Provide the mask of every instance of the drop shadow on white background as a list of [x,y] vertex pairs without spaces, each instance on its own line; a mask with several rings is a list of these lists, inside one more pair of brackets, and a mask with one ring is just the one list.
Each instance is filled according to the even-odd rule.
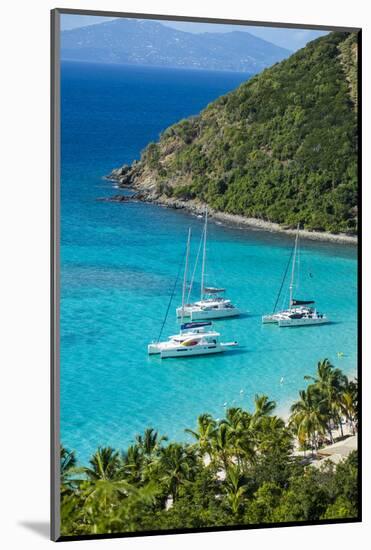
[[50,526],[49,522],[35,521],[21,521],[17,523],[21,527],[31,531],[39,536],[44,539],[50,539]]

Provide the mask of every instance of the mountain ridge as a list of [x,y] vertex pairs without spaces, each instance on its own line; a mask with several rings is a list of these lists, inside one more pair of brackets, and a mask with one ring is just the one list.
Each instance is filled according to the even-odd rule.
[[255,36],[247,32],[235,31],[228,33],[206,33],[194,34],[174,29],[150,20],[120,19],[61,32],[61,59],[72,61],[84,61],[123,64],[162,66],[177,68],[192,68],[256,73],[268,66],[290,55],[290,51]]

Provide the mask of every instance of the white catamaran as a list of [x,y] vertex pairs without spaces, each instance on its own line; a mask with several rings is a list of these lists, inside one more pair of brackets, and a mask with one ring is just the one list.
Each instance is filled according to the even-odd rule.
[[[206,208],[205,215],[205,222],[201,240],[203,247],[201,281],[201,295],[200,300],[192,303],[184,303],[176,309],[177,317],[189,317],[193,320],[202,320],[231,317],[240,315],[240,310],[232,304],[231,300],[227,299],[221,295],[225,292],[225,288],[205,287],[205,273],[206,255],[207,235],[208,213]],[[189,299],[192,288],[195,271],[197,266],[198,254],[192,277],[188,294]]]
[[[312,300],[298,300],[293,298],[294,285],[295,279],[295,272],[299,241],[299,226],[298,224],[293,253],[292,253],[290,257],[276,302],[273,313],[261,316],[263,324],[272,323],[278,324],[279,327],[284,327],[303,326],[323,324],[328,322],[326,315],[319,313],[313,305],[315,302]],[[276,312],[275,310],[279,299],[284,281],[286,277],[287,270],[293,254],[290,285],[289,288],[289,305],[287,309]]]
[[[211,322],[189,322],[181,325],[179,334],[170,336],[167,341],[160,341],[161,333],[171,304],[172,296],[171,296],[164,322],[163,322],[158,341],[148,345],[148,355],[158,354],[163,358],[186,357],[219,353],[223,352],[231,347],[237,346],[238,342],[231,342],[223,343],[219,341],[220,333],[213,330]],[[191,231],[189,228],[188,234],[182,296],[182,308],[184,308],[185,295],[187,283],[187,278],[189,254]]]
[[161,358],[188,357],[198,355],[202,355],[220,353],[231,347],[237,346],[238,342],[233,342],[223,343],[219,341],[220,334],[211,328],[212,322],[189,322],[181,325],[181,329],[180,333],[169,337],[168,341],[149,344],[148,349],[148,354],[160,354]]

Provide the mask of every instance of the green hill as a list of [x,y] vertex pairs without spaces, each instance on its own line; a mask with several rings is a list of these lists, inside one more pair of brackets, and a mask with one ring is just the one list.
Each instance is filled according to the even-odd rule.
[[142,190],[149,199],[168,202],[174,199],[185,201],[205,202],[215,210],[257,218],[294,227],[299,221],[305,229],[355,233],[357,226],[357,34],[336,32],[317,39],[287,59],[265,70],[230,93],[217,99],[198,115],[181,121],[165,130],[157,143],[149,143],[138,162],[113,172],[122,185],[130,184]]

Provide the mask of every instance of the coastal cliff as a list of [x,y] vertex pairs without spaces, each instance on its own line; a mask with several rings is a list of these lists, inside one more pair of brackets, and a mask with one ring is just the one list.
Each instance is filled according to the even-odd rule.
[[289,230],[300,223],[309,236],[334,234],[351,242],[355,241],[357,230],[357,39],[356,33],[342,33],[336,32],[315,40],[286,60],[276,64],[209,105],[197,116],[182,120],[165,130],[156,143],[150,143],[143,151],[139,160],[114,170],[108,177],[119,182],[119,187],[130,187],[136,190],[136,198],[178,208],[184,208],[198,212],[207,204],[215,216],[225,220],[278,230]]

